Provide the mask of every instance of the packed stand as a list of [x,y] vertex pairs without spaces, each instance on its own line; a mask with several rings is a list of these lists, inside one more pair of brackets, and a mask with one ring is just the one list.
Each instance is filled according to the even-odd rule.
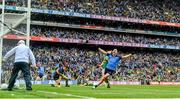
[[[105,15],[112,16],[116,16],[121,17],[121,16],[125,17],[141,19],[153,20],[162,21],[166,21],[175,23],[179,23],[180,21],[180,2],[177,0],[166,0],[162,1],[152,0],[148,0],[144,1],[140,0],[32,0],[32,6],[33,8],[48,9],[59,10],[63,11],[74,12],[90,14]],[[6,4],[10,5],[19,6],[27,6],[27,2],[24,0],[7,0],[6,3]]]
[[156,25],[149,25],[145,24],[131,23],[115,21],[103,20],[98,20],[85,18],[71,17],[55,15],[44,14],[32,13],[31,20],[34,21],[51,22],[55,23],[53,24],[60,23],[77,25],[86,26],[93,26],[109,28],[115,28],[113,29],[121,31],[121,29],[126,29],[141,30],[148,31],[159,32],[157,31],[165,32],[180,33],[180,29],[176,27],[167,27]]
[[[71,38],[75,39],[90,40],[110,41],[113,42],[123,42],[132,43],[147,44],[164,45],[172,45],[179,46],[180,42],[180,39],[175,37],[160,37],[154,36],[142,35],[130,34],[120,33],[108,32],[98,31],[80,30],[75,29],[57,28],[37,26],[35,26],[31,28],[31,35],[34,36],[48,37],[63,38]],[[20,27],[19,30],[24,32],[26,31],[24,27]]]

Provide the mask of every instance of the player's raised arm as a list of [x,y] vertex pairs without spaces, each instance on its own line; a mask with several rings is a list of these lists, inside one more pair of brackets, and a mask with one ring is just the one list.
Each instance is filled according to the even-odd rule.
[[127,54],[129,55],[122,56],[122,58],[127,58],[133,55],[131,54]]
[[104,50],[100,48],[98,48],[99,52],[104,53],[102,54],[106,54],[108,53]]
[[110,51],[106,51],[100,48],[98,48],[99,51],[104,54],[110,54],[112,52]]

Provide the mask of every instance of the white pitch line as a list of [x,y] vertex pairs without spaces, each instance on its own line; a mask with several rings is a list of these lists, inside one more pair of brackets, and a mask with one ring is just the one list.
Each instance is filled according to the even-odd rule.
[[79,98],[88,99],[94,99],[96,98],[84,96],[70,94],[67,94],[55,92],[42,91],[36,91],[39,92],[51,94],[59,95],[70,96]]

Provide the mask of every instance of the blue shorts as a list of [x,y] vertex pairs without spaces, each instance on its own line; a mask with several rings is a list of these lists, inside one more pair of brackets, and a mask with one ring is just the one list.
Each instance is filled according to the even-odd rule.
[[115,71],[107,68],[105,68],[105,70],[104,74],[108,73],[108,74],[112,75],[116,72]]
[[53,76],[54,81],[55,80],[58,80],[60,75],[59,74],[55,72]]
[[43,73],[38,73],[38,75],[41,79],[44,75]]

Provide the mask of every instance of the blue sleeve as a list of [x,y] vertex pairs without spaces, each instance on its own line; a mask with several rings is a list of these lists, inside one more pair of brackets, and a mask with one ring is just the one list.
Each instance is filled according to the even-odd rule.
[[59,71],[61,74],[63,71],[62,67]]
[[123,59],[121,58],[123,57],[119,55],[118,58],[119,56],[119,60]]
[[63,73],[64,71],[64,69],[63,68],[59,68],[58,72],[59,70],[59,73]]
[[108,58],[111,54],[107,53]]

